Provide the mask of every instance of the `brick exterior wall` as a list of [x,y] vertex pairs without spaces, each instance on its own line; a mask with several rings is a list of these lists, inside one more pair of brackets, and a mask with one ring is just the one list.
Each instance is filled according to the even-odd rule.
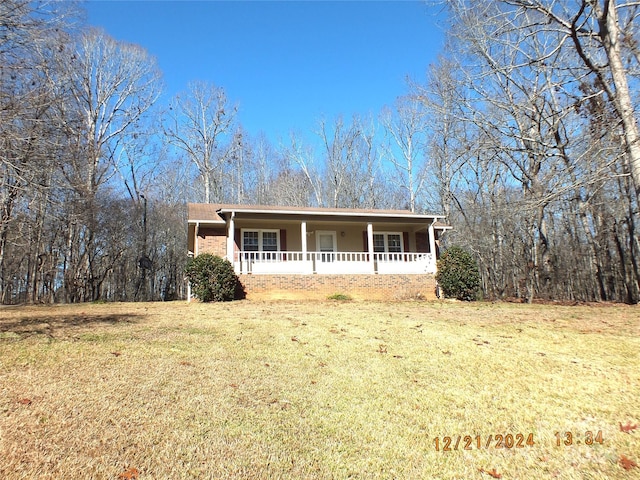
[[397,274],[383,275],[370,274],[346,275],[259,275],[245,274],[238,277],[245,289],[248,299],[255,300],[289,299],[294,300],[303,300],[307,299],[322,300],[333,294],[337,293],[350,295],[353,299],[372,300],[390,300],[419,299],[436,300],[435,291],[436,285],[434,276],[430,274],[404,275]]
[[224,258],[226,255],[226,229],[214,229],[210,228],[208,229],[201,229],[199,233],[198,244],[198,253],[208,253],[219,256]]

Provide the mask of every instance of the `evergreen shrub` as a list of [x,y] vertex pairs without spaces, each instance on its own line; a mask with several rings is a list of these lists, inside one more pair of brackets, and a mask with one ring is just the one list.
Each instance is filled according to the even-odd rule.
[[235,273],[232,265],[229,261],[217,256],[205,253],[191,259],[186,266],[185,273],[187,278],[190,283],[193,295],[202,302],[209,302],[230,301],[235,298],[239,280]]
[[472,301],[476,300],[480,289],[480,276],[478,266],[470,253],[460,247],[454,246],[445,251],[437,262],[437,269],[436,280],[439,286],[446,297],[460,299],[458,300]]

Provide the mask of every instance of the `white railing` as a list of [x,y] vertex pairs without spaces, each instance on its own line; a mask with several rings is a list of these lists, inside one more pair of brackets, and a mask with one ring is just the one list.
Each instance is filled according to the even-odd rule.
[[407,274],[430,273],[435,273],[436,269],[436,265],[432,253],[406,253],[374,253],[374,257],[376,261],[376,272],[380,274]]
[[287,251],[257,252],[242,251],[235,254],[234,265],[237,273],[276,274],[276,273],[327,274],[331,273],[344,274],[370,273],[389,274],[393,273],[400,274],[435,273],[435,261],[431,253],[374,253],[372,257],[368,252],[311,252]]
[[289,261],[300,261],[304,260],[304,252],[284,251],[274,251],[270,252],[264,251],[242,251],[240,252],[236,252],[236,259],[243,262],[259,262],[263,263],[266,262],[271,263]]

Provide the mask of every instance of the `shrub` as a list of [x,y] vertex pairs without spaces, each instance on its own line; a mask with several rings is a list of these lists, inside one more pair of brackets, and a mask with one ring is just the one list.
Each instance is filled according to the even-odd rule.
[[462,300],[471,301],[475,300],[480,288],[480,275],[476,262],[469,253],[460,247],[455,246],[448,249],[437,262],[437,269],[436,280],[446,297],[455,298]]
[[201,254],[189,261],[186,267],[185,272],[187,278],[190,283],[192,290],[194,296],[203,302],[220,301],[229,301],[235,299],[236,291],[239,282],[232,265],[229,261],[210,254]]
[[339,293],[335,293],[327,297],[327,299],[331,300],[342,301],[348,301],[352,300],[352,297],[346,294]]

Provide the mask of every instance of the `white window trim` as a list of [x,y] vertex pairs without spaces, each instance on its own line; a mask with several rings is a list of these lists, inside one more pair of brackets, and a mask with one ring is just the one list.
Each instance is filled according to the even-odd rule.
[[[375,238],[375,235],[383,235],[384,241],[384,252],[375,252],[378,253],[404,253],[404,236],[403,232],[392,232],[374,231],[373,233]],[[400,252],[389,252],[389,247],[388,236],[391,235],[398,235],[400,238]],[[374,244],[375,246],[375,241]]]
[[275,232],[277,241],[277,250],[275,251],[280,251],[281,244],[280,243],[280,229],[263,229],[245,228],[241,228],[241,248],[244,252],[244,232],[258,232],[258,251],[263,252],[263,232]]

